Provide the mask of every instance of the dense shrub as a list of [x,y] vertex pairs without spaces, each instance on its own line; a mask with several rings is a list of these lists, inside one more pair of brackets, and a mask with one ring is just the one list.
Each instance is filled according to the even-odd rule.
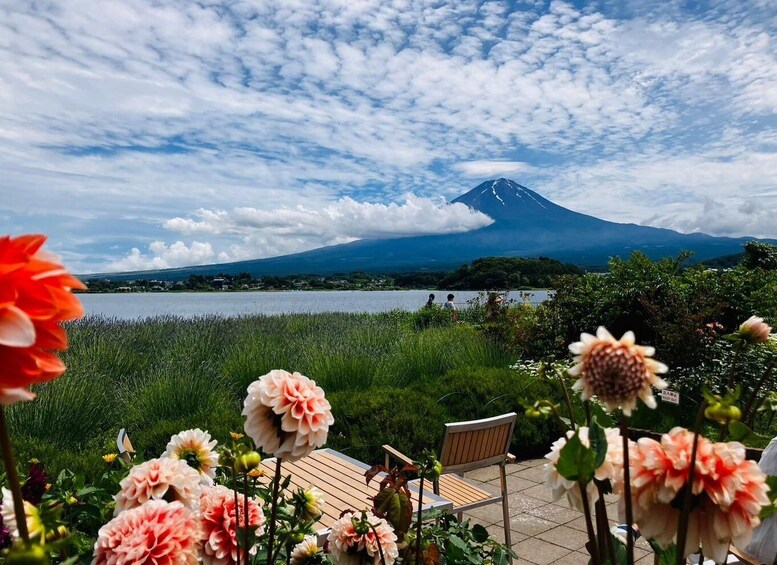
[[552,442],[560,433],[556,422],[529,420],[524,415],[524,400],[532,401],[537,398],[549,398],[561,403],[563,398],[561,390],[550,381],[539,379],[536,374],[512,369],[482,368],[453,371],[436,383],[428,383],[418,387],[424,397],[438,396],[439,402],[445,409],[449,421],[458,421],[491,417],[513,411],[518,414],[511,448],[514,454],[522,458],[544,455]]
[[354,392],[336,392],[328,396],[333,408],[335,424],[331,430],[327,445],[362,461],[373,463],[383,462],[382,444],[388,444],[411,456],[417,456],[427,449],[439,446],[447,416],[445,409],[432,396],[420,395],[412,390],[393,388]]

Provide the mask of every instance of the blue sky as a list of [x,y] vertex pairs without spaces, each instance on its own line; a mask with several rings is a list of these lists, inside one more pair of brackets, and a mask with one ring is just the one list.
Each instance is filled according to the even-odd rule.
[[355,0],[193,1],[132,0],[8,2],[0,2],[0,230],[8,233],[43,232],[50,235],[50,247],[78,272],[170,267],[272,256],[367,237],[460,231],[484,226],[490,219],[443,202],[488,179],[505,175],[562,205],[607,219],[723,235],[777,236],[777,6],[773,0],[694,2],[627,0],[604,2]]

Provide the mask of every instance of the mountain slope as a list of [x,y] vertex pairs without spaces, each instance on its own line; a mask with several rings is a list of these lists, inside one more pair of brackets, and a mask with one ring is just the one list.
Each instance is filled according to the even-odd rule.
[[715,237],[700,233],[684,234],[665,229],[606,221],[561,207],[511,180],[498,179],[484,182],[452,201],[463,203],[488,215],[495,220],[492,225],[465,233],[365,240],[274,258],[137,273],[125,273],[99,276],[116,280],[136,278],[180,279],[192,274],[211,275],[219,273],[249,272],[254,275],[315,273],[322,274],[357,271],[386,272],[425,270],[449,270],[480,257],[493,256],[533,257],[547,256],[584,267],[604,266],[612,255],[626,256],[634,250],[639,250],[654,258],[673,256],[684,250],[694,251],[696,261],[741,252],[742,245],[753,238],[735,238]]

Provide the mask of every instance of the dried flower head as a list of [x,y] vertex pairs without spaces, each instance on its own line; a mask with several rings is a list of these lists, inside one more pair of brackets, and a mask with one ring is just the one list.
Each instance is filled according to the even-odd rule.
[[634,332],[626,332],[618,341],[603,327],[599,327],[596,336],[585,333],[581,333],[581,341],[573,343],[568,347],[574,355],[575,365],[568,371],[571,376],[579,377],[573,388],[581,391],[581,397],[586,400],[594,395],[610,410],[620,407],[626,415],[630,415],[636,404],[637,398],[641,398],[648,407],[655,408],[656,402],[651,388],[664,389],[668,384],[656,375],[667,372],[668,368],[663,364],[651,358],[655,351],[653,347],[636,345]]

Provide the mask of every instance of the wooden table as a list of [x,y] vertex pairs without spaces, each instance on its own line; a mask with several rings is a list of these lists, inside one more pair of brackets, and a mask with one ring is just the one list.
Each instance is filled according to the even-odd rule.
[[[370,466],[331,449],[315,450],[307,457],[292,463],[282,462],[282,476],[291,475],[290,491],[314,486],[324,494],[324,514],[317,524],[319,544],[323,543],[331,527],[344,510],[352,510],[357,513],[365,509],[370,517],[372,504],[370,497],[376,495],[381,477],[376,477],[367,486],[364,475]],[[423,510],[434,509],[444,510],[452,508],[452,503],[425,490]],[[275,470],[275,459],[268,459],[263,461],[265,477],[272,477]],[[417,505],[418,489],[413,485],[408,485],[413,495],[413,507]],[[268,510],[264,513],[269,517]]]

